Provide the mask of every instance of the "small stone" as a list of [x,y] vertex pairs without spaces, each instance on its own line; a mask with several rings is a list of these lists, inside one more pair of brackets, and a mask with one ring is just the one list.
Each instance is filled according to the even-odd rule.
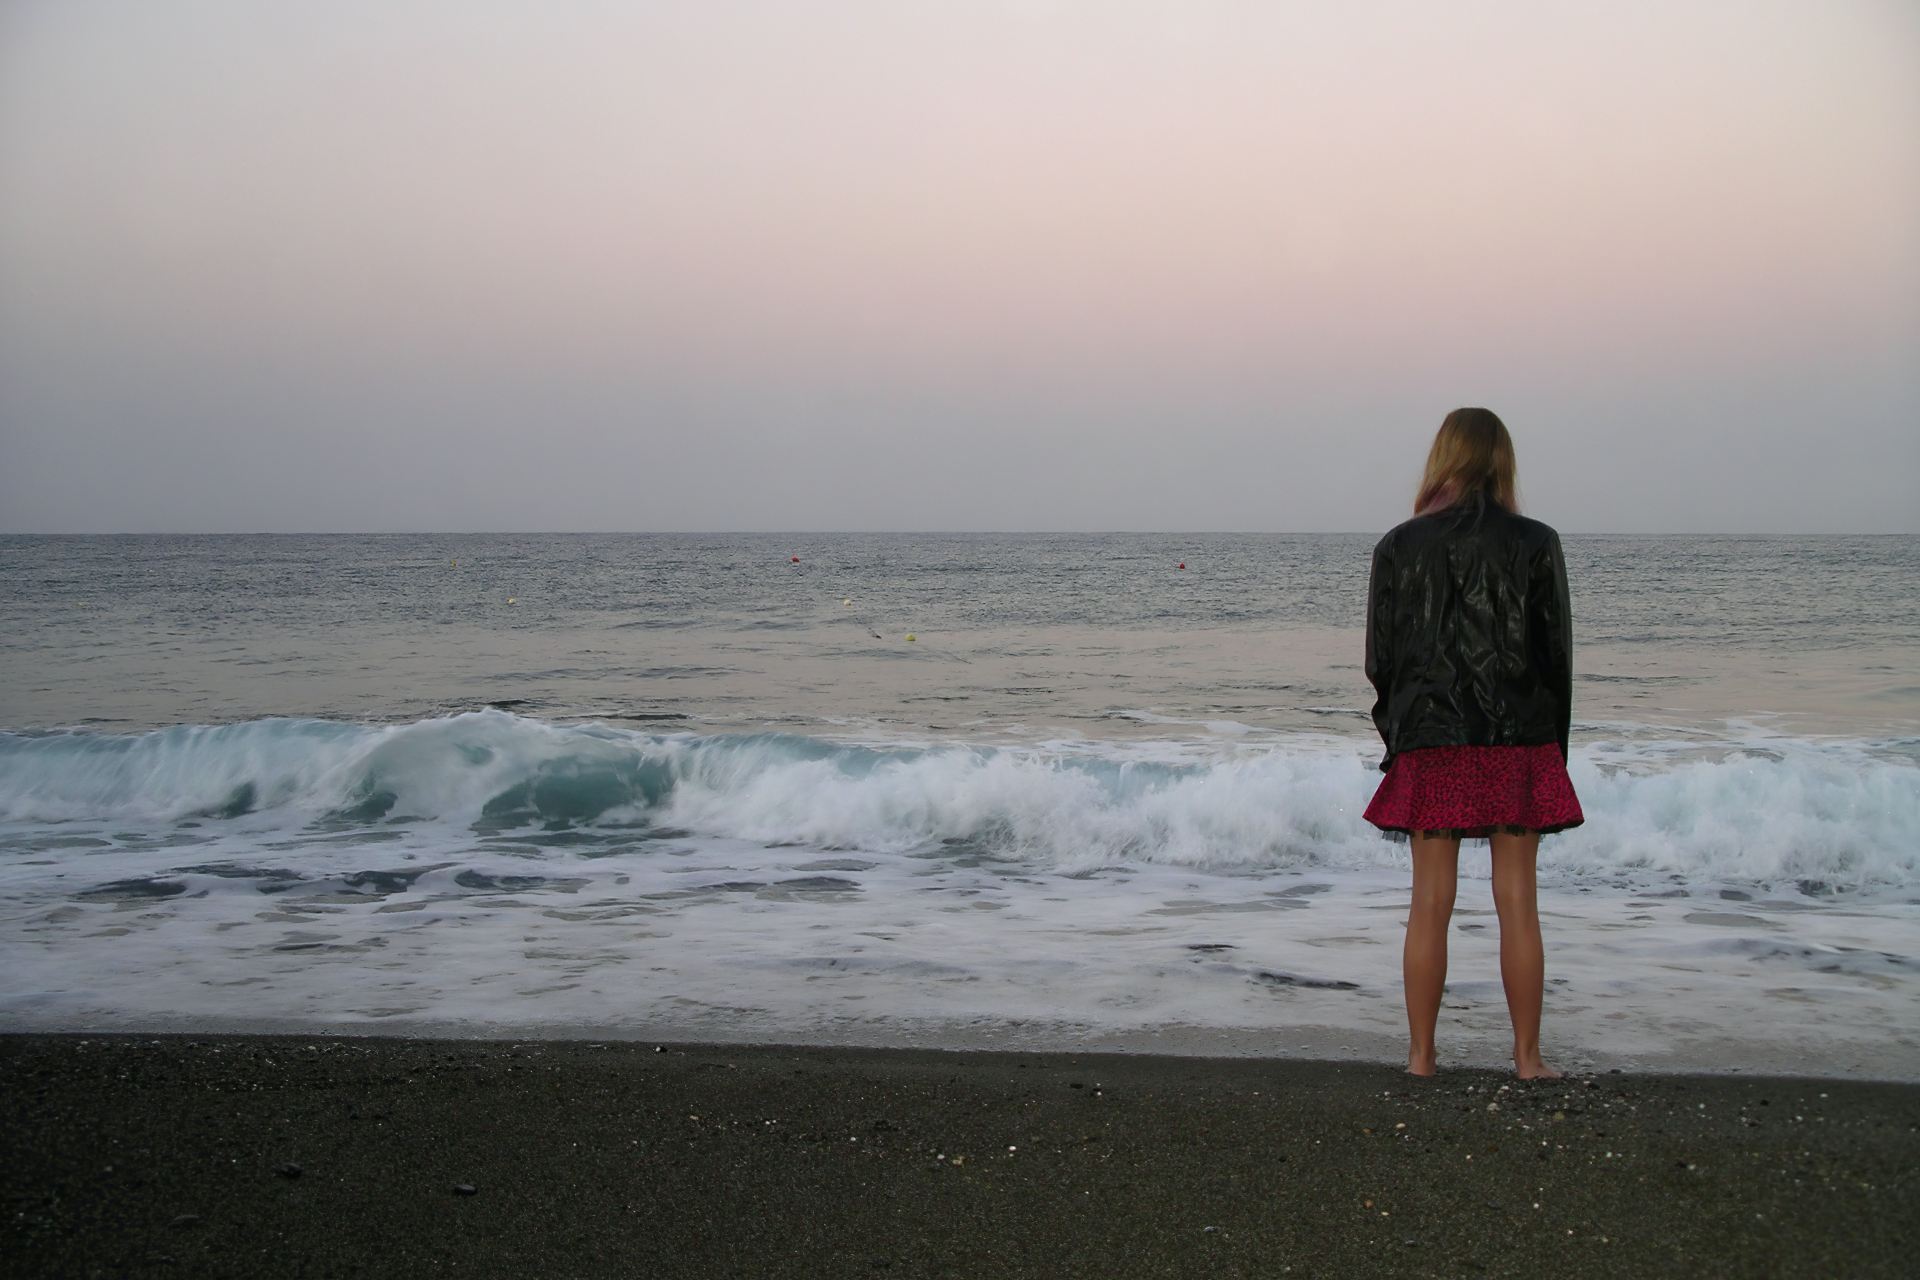
[[281,1176],[290,1180],[299,1178],[304,1171],[299,1164],[288,1162],[277,1167],[276,1172]]
[[477,1194],[477,1187],[472,1184],[463,1183],[454,1185],[453,1190],[456,1195],[463,1196],[472,1196]]
[[184,1228],[198,1225],[203,1219],[197,1214],[187,1213],[178,1215],[171,1220],[170,1226],[174,1228]]

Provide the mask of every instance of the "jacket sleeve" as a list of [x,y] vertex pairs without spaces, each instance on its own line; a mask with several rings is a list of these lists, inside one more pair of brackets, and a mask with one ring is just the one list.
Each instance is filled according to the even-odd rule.
[[1543,681],[1556,701],[1558,720],[1558,741],[1564,761],[1568,759],[1572,693],[1572,633],[1569,591],[1563,551],[1556,532],[1550,535],[1547,547],[1539,558],[1532,594],[1536,614],[1533,623],[1542,642],[1540,650],[1544,658]]
[[1377,693],[1371,716],[1387,750],[1379,765],[1380,771],[1387,771],[1394,753],[1389,728],[1389,695],[1392,681],[1393,653],[1391,628],[1392,606],[1392,570],[1389,540],[1383,539],[1374,550],[1370,577],[1365,638],[1365,673]]

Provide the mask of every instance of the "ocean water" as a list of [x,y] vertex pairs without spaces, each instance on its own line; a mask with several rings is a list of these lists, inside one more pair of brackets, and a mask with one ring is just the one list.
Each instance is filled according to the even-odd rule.
[[[332,1029],[1397,1056],[1407,856],[1359,818],[1379,774],[1359,649],[1370,535],[751,535],[0,538],[0,1027]],[[1577,644],[1572,774],[1589,820],[1541,847],[1549,1051],[1567,1063],[1920,1077],[1920,538],[1566,537]],[[1507,1041],[1483,845],[1465,850],[1442,1041],[1451,1061],[1498,1063]]]

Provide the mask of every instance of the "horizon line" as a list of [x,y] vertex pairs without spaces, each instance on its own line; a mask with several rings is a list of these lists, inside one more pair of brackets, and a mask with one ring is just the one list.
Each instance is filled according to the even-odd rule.
[[[1114,535],[1214,536],[1365,536],[1382,534],[1385,529],[1236,529],[1060,528],[1038,529],[840,528],[801,529],[749,528],[649,529],[358,529],[240,530],[150,529],[63,531],[0,530],[0,538],[225,537],[395,537],[500,536],[554,537],[609,536],[728,536],[749,535],[809,537],[847,535],[1109,536]],[[1554,528],[1565,537],[1916,537],[1920,530],[1805,531],[1801,530],[1614,530]]]

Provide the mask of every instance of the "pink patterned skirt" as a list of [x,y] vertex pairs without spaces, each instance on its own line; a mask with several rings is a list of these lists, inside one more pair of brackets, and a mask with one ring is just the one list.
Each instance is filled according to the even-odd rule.
[[1557,744],[1524,746],[1452,746],[1411,750],[1395,756],[1363,816],[1391,838],[1404,839],[1416,832],[1482,838],[1498,832],[1556,832],[1580,825],[1585,819]]

